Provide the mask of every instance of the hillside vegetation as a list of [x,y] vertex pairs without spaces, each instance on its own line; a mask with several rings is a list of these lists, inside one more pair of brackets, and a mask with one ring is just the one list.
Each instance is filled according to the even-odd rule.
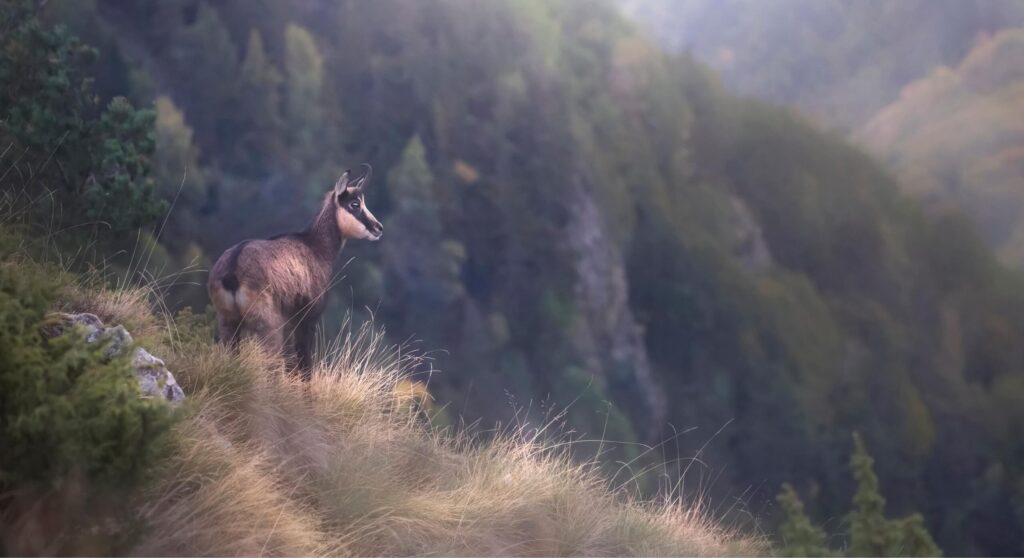
[[[785,481],[803,496],[816,523],[844,516],[856,487],[847,473],[850,434],[857,430],[875,455],[879,483],[896,518],[917,511],[947,553],[1022,553],[1023,474],[1019,412],[1024,401],[1024,279],[1000,264],[964,219],[930,216],[870,157],[791,111],[730,95],[707,68],[687,57],[665,53],[602,2],[318,1],[301,2],[50,0],[41,16],[62,23],[98,47],[94,104],[56,95],[17,96],[29,114],[110,114],[106,129],[121,140],[81,144],[96,159],[66,167],[45,163],[75,156],[55,134],[5,121],[2,144],[16,146],[3,155],[4,188],[71,204],[89,191],[97,217],[75,223],[73,214],[42,210],[42,223],[59,221],[59,235],[42,225],[32,233],[86,258],[91,253],[127,275],[156,277],[166,305],[204,313],[203,269],[225,248],[240,240],[300,228],[342,169],[367,160],[376,170],[366,201],[388,230],[381,243],[349,246],[325,316],[325,339],[332,339],[347,315],[356,325],[372,319],[386,327],[386,345],[418,338],[429,359],[409,364],[415,374],[430,375],[430,392],[452,422],[546,424],[552,415],[564,418],[576,460],[599,456],[607,478],[651,496],[674,486],[705,495],[720,516],[758,515],[771,530],[784,519],[773,498]],[[65,59],[45,49],[18,49],[17,35],[5,34],[6,58],[48,69]],[[50,76],[12,71],[23,91],[56,83],[84,84],[75,73]],[[134,202],[115,187],[126,181],[140,185],[130,193],[174,207],[165,222],[151,218],[156,206]],[[852,524],[828,523],[841,548],[852,536]],[[13,182],[43,171],[54,181]],[[104,96],[125,95],[142,111]],[[155,134],[132,134],[149,122]],[[132,219],[148,223],[136,235]],[[0,96],[0,110],[15,102]]]
[[862,2],[844,0],[704,1],[621,0],[619,4],[668,48],[688,51],[720,72],[730,89],[755,97],[798,107],[825,125],[842,130],[895,172],[903,189],[940,214],[956,210],[969,216],[1005,264],[1019,268],[1023,259],[1019,186],[1021,169],[1021,34],[1024,27],[1024,4],[1010,0],[910,0]]
[[907,85],[898,99],[883,109],[857,131],[853,138],[892,166],[907,190],[942,208],[960,207],[970,215],[1007,264],[1017,267],[1024,265],[1024,195],[1020,188],[1024,175],[1024,118],[1020,113],[1024,95],[1024,28],[1015,28],[982,38],[957,66],[937,68],[926,77]]
[[[510,429],[485,442],[430,428],[425,415],[427,401],[404,387],[407,366],[414,362],[368,327],[335,339],[307,385],[285,371],[282,362],[249,342],[236,355],[212,341],[211,320],[185,312],[175,318],[151,311],[155,293],[147,289],[97,290],[96,282],[80,280],[29,260],[4,230],[4,251],[0,266],[0,306],[4,320],[3,423],[0,434],[5,450],[0,466],[0,550],[15,555],[42,554],[227,556],[366,555],[737,555],[763,552],[760,542],[739,538],[714,525],[702,509],[673,498],[646,504],[608,486],[593,464],[574,463],[561,446],[548,444],[536,429]],[[133,376],[81,346],[39,339],[47,310],[96,313],[107,324],[128,324],[142,343],[165,360],[188,395],[184,407],[172,411],[164,401],[139,399]],[[49,379],[32,393],[43,400],[33,403],[27,389],[40,373]],[[38,361],[26,357],[41,348],[47,351]]]
[[878,0],[868,3],[852,0],[648,0],[616,0],[619,5],[651,31],[658,41],[675,52],[689,51],[720,73],[727,84],[737,92],[773,102],[799,107],[822,122],[848,132],[856,130],[885,106],[897,99],[904,86],[931,73],[936,67],[957,65],[966,56],[979,36],[1024,25],[1024,7],[1016,0]]

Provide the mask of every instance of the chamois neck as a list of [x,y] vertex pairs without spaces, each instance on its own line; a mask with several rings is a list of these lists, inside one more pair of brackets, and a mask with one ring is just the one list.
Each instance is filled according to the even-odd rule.
[[326,261],[333,263],[344,246],[345,240],[341,235],[337,221],[337,216],[333,201],[333,193],[326,196],[319,212],[305,232],[308,244],[319,257]]

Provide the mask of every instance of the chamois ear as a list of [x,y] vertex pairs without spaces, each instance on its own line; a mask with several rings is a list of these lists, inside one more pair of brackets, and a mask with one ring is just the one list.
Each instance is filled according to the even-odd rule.
[[334,192],[335,196],[345,193],[349,186],[349,179],[350,171],[346,170],[339,178],[336,183],[334,187]]
[[354,188],[358,191],[362,191],[368,183],[372,174],[372,167],[368,164],[365,163],[361,165],[365,168],[364,174],[362,176],[355,180],[355,184]]

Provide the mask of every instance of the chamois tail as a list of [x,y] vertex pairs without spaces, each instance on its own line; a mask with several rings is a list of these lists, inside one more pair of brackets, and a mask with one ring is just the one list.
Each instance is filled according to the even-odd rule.
[[238,279],[236,275],[232,272],[227,274],[221,279],[221,283],[224,289],[233,293],[238,290],[240,284]]
[[239,255],[247,242],[243,242],[233,248],[218,260],[211,275],[211,281],[209,285],[209,293],[217,313],[226,317],[238,317],[242,311],[242,280],[237,272]]
[[248,241],[243,241],[236,246],[231,254],[230,254],[227,267],[228,271],[221,279],[221,284],[224,289],[232,293],[236,292],[239,288],[240,282],[236,273],[238,262],[240,255]]

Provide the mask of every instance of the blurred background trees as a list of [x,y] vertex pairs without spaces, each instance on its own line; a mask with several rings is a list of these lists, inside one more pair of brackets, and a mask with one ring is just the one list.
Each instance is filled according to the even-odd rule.
[[847,134],[897,171],[902,189],[922,199],[931,211],[963,210],[970,214],[1004,263],[1019,268],[1024,262],[1024,232],[1020,231],[1022,121],[1019,114],[1022,85],[1021,35],[1024,28],[1024,4],[1014,0],[898,0],[867,3],[847,0],[775,0],[768,2],[729,0],[724,3],[705,0],[622,0],[621,5],[671,50],[686,51],[717,69],[728,84],[744,94],[797,107],[824,125]]

